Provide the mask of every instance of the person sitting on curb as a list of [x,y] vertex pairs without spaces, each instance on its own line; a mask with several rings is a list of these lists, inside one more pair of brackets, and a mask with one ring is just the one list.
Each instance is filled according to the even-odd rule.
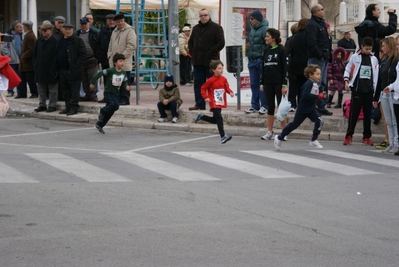
[[183,102],[180,97],[180,91],[178,87],[175,83],[173,75],[166,75],[164,81],[164,88],[159,91],[159,101],[157,105],[160,115],[158,122],[167,122],[167,115],[165,110],[171,110],[172,116],[172,123],[177,123],[179,115],[178,111],[180,106]]

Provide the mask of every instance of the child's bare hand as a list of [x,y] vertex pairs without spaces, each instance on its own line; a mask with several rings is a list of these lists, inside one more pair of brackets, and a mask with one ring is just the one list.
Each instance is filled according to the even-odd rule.
[[346,80],[345,85],[345,90],[349,91],[349,84]]
[[264,91],[263,85],[260,85],[260,91],[264,92],[262,91]]
[[378,102],[377,101],[373,101],[372,104],[374,108],[378,108]]
[[210,102],[210,100],[211,99],[207,98],[203,100],[206,102]]
[[231,97],[234,97],[234,93],[232,91],[230,94]]
[[387,94],[391,91],[389,91],[389,87],[387,87],[383,89],[383,91],[386,95]]
[[330,80],[329,84],[330,83],[331,86],[334,82],[333,80]]
[[288,86],[283,86],[281,90],[282,94],[282,95],[286,95],[288,90],[287,87]]
[[131,89],[130,86],[127,86],[126,89],[128,91],[132,90]]
[[89,85],[90,89],[95,89],[95,85],[93,84],[91,84]]
[[166,105],[170,102],[169,101],[168,99],[164,99],[163,102],[164,105]]

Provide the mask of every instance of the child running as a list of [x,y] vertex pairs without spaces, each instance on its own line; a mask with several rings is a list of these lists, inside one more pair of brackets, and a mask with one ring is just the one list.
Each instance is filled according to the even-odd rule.
[[233,91],[230,88],[227,80],[223,75],[223,63],[219,60],[212,60],[210,64],[210,68],[214,75],[210,78],[202,85],[201,90],[201,95],[205,101],[209,103],[210,108],[213,113],[213,118],[206,115],[199,113],[195,119],[195,123],[197,123],[201,120],[203,120],[217,125],[218,130],[221,137],[221,143],[223,144],[227,142],[232,139],[232,135],[226,135],[224,131],[223,120],[221,113],[221,109],[227,107],[226,94],[227,92],[232,98],[234,95]]
[[314,64],[310,64],[305,68],[304,73],[305,77],[308,79],[302,87],[301,92],[301,96],[293,121],[286,126],[282,131],[281,135],[275,135],[274,140],[274,145],[277,151],[279,151],[281,147],[281,143],[285,136],[289,135],[293,131],[299,127],[306,118],[309,118],[314,124],[314,128],[312,138],[308,145],[321,149],[324,147],[317,141],[317,139],[320,133],[323,125],[323,121],[321,117],[316,108],[316,103],[318,99],[324,98],[324,94],[319,92],[319,88],[317,83],[321,80],[321,70],[319,66]]
[[111,118],[115,111],[119,109],[119,91],[121,87],[127,89],[125,90],[130,91],[130,86],[128,86],[126,73],[123,69],[125,62],[125,56],[117,52],[113,57],[113,61],[114,67],[103,70],[97,73],[90,82],[90,88],[95,90],[95,85],[97,80],[102,76],[104,76],[104,81],[105,85],[104,92],[104,98],[106,101],[106,106],[99,110],[98,120],[95,125],[95,127],[100,133],[105,134],[103,128]]

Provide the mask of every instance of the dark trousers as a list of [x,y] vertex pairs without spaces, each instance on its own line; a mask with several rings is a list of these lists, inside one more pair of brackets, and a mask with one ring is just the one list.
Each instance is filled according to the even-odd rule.
[[351,97],[351,105],[347,132],[345,137],[353,136],[360,111],[363,107],[363,112],[364,116],[363,121],[363,138],[369,138],[372,136],[371,131],[371,115],[373,96],[373,92],[368,93],[352,92]]
[[113,115],[115,111],[117,111],[119,108],[119,97],[113,94],[108,92],[104,92],[104,97],[106,101],[106,106],[100,109],[100,112],[103,116],[103,120],[96,123],[100,126],[103,127],[104,127]]
[[[397,126],[399,125],[399,104],[393,104],[394,112],[396,118]],[[399,127],[397,127],[398,131],[398,136],[399,134]]]
[[67,110],[74,109],[77,111],[79,107],[80,91],[81,80],[75,80],[69,79],[69,70],[60,70],[59,73],[59,88],[63,96]]
[[284,127],[279,137],[280,140],[283,140],[283,138],[299,127],[303,122],[306,118],[308,118],[314,123],[314,127],[312,136],[311,141],[317,140],[318,137],[321,131],[323,125],[323,121],[320,115],[316,109],[309,113],[298,113],[298,110],[295,114],[293,121]]
[[18,95],[18,96],[25,97],[27,97],[27,83],[29,86],[31,95],[36,96],[38,96],[38,92],[36,83],[34,81],[34,71],[31,71],[27,72],[20,72],[21,82],[19,87],[18,85],[18,91],[17,89]]
[[96,58],[92,57],[92,58],[85,59],[87,60],[83,63],[82,74],[82,84],[85,95],[86,96],[90,98],[95,98],[97,93],[97,87],[94,88],[96,89],[90,89],[90,82],[93,77],[97,74],[98,70],[98,61]]
[[[11,67],[22,80],[21,75],[19,71],[19,64],[10,64]],[[14,88],[9,88],[8,91],[8,93],[12,93],[10,94],[14,95]],[[17,93],[20,90],[22,82],[17,86]]]
[[296,77],[297,85],[297,89],[296,87],[297,93],[296,91],[297,97],[297,103],[301,102],[300,101],[302,90],[302,88],[304,84],[307,80],[307,78],[303,75],[297,75]]
[[173,101],[165,105],[161,102],[158,102],[157,106],[160,114],[161,119],[162,118],[167,118],[167,114],[166,114],[165,110],[171,110],[172,116],[173,117],[178,117],[178,103],[175,101]]
[[[120,88],[120,91],[119,100],[122,104],[122,102],[129,104],[130,104],[130,91],[126,90],[126,88]],[[131,75],[130,71],[126,71],[127,81],[127,82],[130,87],[131,82],[130,79],[131,79]]]
[[200,119],[213,124],[217,124],[217,126],[220,136],[223,137],[225,136],[223,121],[223,118],[221,114],[221,108],[215,108],[211,110],[213,113],[213,117],[210,117],[206,115],[203,115]]
[[206,82],[207,78],[211,77],[213,75],[212,74],[209,67],[196,65],[198,66],[194,66],[194,86],[195,102],[195,106],[199,107],[202,111],[206,109],[206,104],[204,100],[201,95],[201,86]]
[[179,55],[180,63],[180,76],[181,80],[179,84],[184,85],[190,82],[191,66],[191,58],[188,56]]
[[275,100],[277,97],[277,105],[279,105],[281,101],[282,96],[281,87],[282,87],[281,84],[265,84],[264,87],[264,94],[265,94],[268,107],[267,115],[274,115],[275,109],[276,107]]

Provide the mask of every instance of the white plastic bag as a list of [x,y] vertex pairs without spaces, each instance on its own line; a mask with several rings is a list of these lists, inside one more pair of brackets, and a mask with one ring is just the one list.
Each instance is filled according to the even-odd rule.
[[3,90],[3,91],[8,90],[9,84],[9,79],[5,76],[2,74],[0,74],[0,91]]
[[285,119],[291,107],[291,103],[288,100],[286,95],[283,95],[281,99],[280,106],[279,104],[278,109],[275,115],[275,117],[278,119],[276,120],[282,121]]
[[6,99],[2,94],[1,92],[0,94],[0,117],[5,117],[9,109],[9,105]]

